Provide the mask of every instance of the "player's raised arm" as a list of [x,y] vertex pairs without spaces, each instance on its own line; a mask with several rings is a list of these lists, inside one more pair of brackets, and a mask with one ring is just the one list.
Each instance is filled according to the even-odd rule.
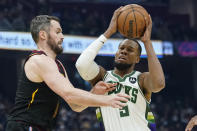
[[120,7],[115,11],[110,23],[109,27],[108,28],[103,35],[102,35],[97,39],[90,44],[82,53],[78,59],[76,63],[76,67],[79,73],[84,80],[90,81],[93,86],[96,82],[101,81],[104,76],[106,72],[106,71],[104,68],[100,67],[96,64],[94,60],[99,51],[107,40],[109,38],[115,33],[116,33],[117,29],[117,18],[121,11],[122,7]]
[[140,76],[143,81],[143,82],[142,86],[145,87],[148,91],[153,92],[158,92],[165,87],[165,80],[163,70],[161,65],[157,57],[153,48],[151,40],[152,22],[151,17],[147,18],[146,19],[146,23],[147,27],[143,37],[142,36],[141,40],[144,44],[147,53],[148,59],[148,66],[149,72],[144,73]]

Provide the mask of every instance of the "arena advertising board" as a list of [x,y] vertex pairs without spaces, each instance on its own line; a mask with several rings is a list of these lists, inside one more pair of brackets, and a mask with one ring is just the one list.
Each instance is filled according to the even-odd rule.
[[[0,32],[0,49],[19,50],[32,50],[36,49],[36,45],[33,40],[30,33],[12,32]],[[96,37],[78,36],[65,35],[64,40],[62,45],[64,50],[63,53],[78,54],[80,54],[83,50],[87,48],[88,45],[96,39]],[[104,55],[113,56],[117,50],[118,48],[119,43],[123,40],[121,39],[109,39],[104,45],[101,50],[100,49],[99,55]],[[172,49],[171,43],[168,43],[168,51],[166,52],[163,47],[165,44],[164,45],[162,41],[153,41],[153,46],[156,53],[159,58],[162,58],[165,52],[172,56],[173,52],[173,48],[172,50],[171,48],[169,52],[169,47],[171,47]],[[143,43],[140,42],[140,43],[142,47],[142,57],[146,57],[146,52]]]
[[197,42],[191,42],[185,41],[187,42],[175,42],[175,45],[174,43],[176,50],[177,50],[179,55],[185,57],[197,57]]

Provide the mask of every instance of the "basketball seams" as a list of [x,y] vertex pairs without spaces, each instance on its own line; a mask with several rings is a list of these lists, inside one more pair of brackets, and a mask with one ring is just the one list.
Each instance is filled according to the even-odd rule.
[[146,27],[147,27],[146,22],[146,18],[148,14],[148,13],[145,8],[144,8],[139,5],[135,5],[131,4],[131,6],[126,5],[118,17],[118,21],[117,22],[118,26],[118,30],[120,33],[122,35],[128,38],[138,38],[142,36],[144,32]]
[[[121,27],[124,34],[124,29],[126,18],[125,19],[123,26]],[[123,12],[132,8],[126,8],[126,9],[122,11]],[[122,16],[120,15],[123,13],[120,13],[118,17],[118,18]],[[126,17],[127,17],[129,13],[128,13]],[[117,22],[117,24],[118,24],[118,23]]]
[[123,27],[123,33],[125,33],[124,28],[125,28],[125,24],[128,16],[131,12],[128,12],[128,13],[125,18],[124,23],[122,29]]
[[136,27],[136,37],[137,35],[137,29],[138,31],[136,19],[135,12],[132,6],[132,11],[134,16]]
[[145,8],[141,7],[131,6],[131,8],[140,8],[144,10],[147,10]]
[[145,15],[138,10],[133,9],[135,10],[134,11],[138,12],[141,16],[142,14],[145,24],[145,29],[147,25],[146,24]]
[[124,10],[121,12],[125,11],[129,9],[139,8],[145,10],[147,10],[145,8],[141,7],[131,6],[131,7]]
[[142,15],[145,23],[146,23],[145,18],[146,17],[142,14],[144,13],[142,13],[136,9],[135,8],[143,9],[146,10],[144,8],[139,6],[139,7],[134,6],[130,5],[132,6],[127,8],[128,9],[122,10],[125,11],[131,9],[132,11],[127,13],[129,14],[126,15],[122,29],[123,29],[123,33],[125,33],[125,25],[128,15],[132,12],[133,12],[134,18],[135,18],[136,30],[136,35],[135,35],[137,38],[138,30],[137,26],[138,28],[136,18],[135,11]]

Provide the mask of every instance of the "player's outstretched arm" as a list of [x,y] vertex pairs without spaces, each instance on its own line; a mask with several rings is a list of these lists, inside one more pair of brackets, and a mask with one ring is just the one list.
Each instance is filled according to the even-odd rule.
[[185,131],[191,131],[194,126],[197,125],[197,115],[193,117],[189,122],[186,127]]
[[151,92],[158,92],[165,87],[165,80],[163,70],[161,65],[154,51],[151,40],[152,22],[151,17],[147,18],[146,19],[146,23],[147,27],[143,37],[142,36],[141,40],[144,44],[147,53],[148,59],[148,66],[149,72],[144,73],[141,75],[143,78],[144,84],[143,84],[145,88],[149,90]]
[[73,86],[70,82],[67,75],[66,78],[61,74],[60,74],[56,64],[54,60],[46,56],[42,55],[39,56],[35,56],[31,57],[28,61],[28,65],[26,66],[31,66],[27,68],[29,68],[43,81],[57,94],[63,98],[68,104],[72,103],[73,104],[87,106],[95,107],[104,106],[110,106],[116,108],[121,108],[127,104],[125,103],[120,102],[122,101],[127,102],[129,97],[128,95],[124,94],[120,94],[112,96],[97,95],[86,91],[75,88]]
[[[106,83],[102,81],[99,81],[91,90],[90,92],[94,94],[100,95],[104,95],[106,93],[115,89],[116,83],[112,84],[110,83]],[[72,109],[73,110],[79,112],[80,112],[86,109],[88,106],[80,105],[78,105],[70,103],[69,105]]]

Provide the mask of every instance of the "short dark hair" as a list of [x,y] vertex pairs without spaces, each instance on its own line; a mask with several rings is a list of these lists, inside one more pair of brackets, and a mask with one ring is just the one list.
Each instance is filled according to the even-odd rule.
[[32,19],[30,26],[30,30],[32,37],[36,44],[38,41],[39,33],[42,29],[43,30],[47,32],[51,31],[50,30],[50,28],[49,28],[51,24],[51,22],[50,24],[51,20],[54,20],[60,22],[59,18],[55,16],[41,15],[39,15]]
[[135,42],[136,44],[137,42],[138,48],[138,52],[139,56],[141,56],[142,48],[137,39],[128,38],[130,39],[127,38],[125,39],[124,40],[120,42],[119,47],[121,43],[125,40],[130,40]]
[[142,48],[140,44],[137,39],[129,39],[132,40],[138,44],[138,48],[139,56],[141,56]]

